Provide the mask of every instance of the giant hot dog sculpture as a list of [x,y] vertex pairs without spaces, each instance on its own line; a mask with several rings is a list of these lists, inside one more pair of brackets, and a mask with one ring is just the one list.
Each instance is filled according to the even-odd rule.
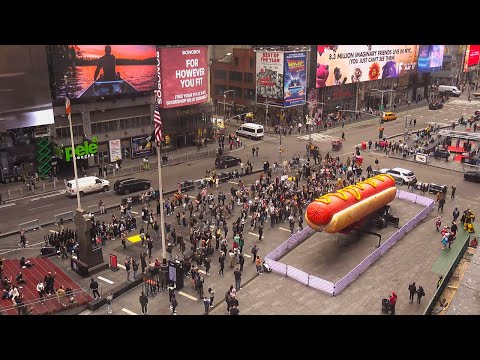
[[379,209],[393,200],[396,195],[395,179],[388,174],[379,174],[364,181],[341,189],[334,193],[329,193],[318,198],[313,202],[308,205],[305,215],[306,221],[310,227],[316,230],[322,230],[329,233],[335,233],[340,231],[353,224],[368,215]]

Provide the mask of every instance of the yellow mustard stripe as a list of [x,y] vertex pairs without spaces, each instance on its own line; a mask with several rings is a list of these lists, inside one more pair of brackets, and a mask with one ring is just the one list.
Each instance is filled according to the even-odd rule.
[[357,201],[361,199],[361,193],[356,189],[364,190],[364,185],[367,184],[375,188],[377,187],[377,184],[372,180],[375,179],[379,181],[384,182],[386,177],[390,178],[393,181],[395,181],[393,177],[387,174],[379,174],[362,182],[356,183],[358,184],[348,186],[340,190],[335,193],[329,193],[322,196],[314,200],[317,202],[321,202],[327,204],[329,204],[331,201],[330,197],[334,196],[339,198],[342,200],[347,201],[348,197],[347,196],[347,192],[354,196]]

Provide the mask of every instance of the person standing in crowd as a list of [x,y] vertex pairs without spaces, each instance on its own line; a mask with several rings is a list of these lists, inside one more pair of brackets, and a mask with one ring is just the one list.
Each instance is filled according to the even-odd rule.
[[255,243],[251,250],[251,252],[253,256],[253,262],[255,263],[257,256],[258,251],[259,249]]
[[204,315],[209,315],[210,303],[210,298],[206,296],[203,299],[204,307],[204,311],[205,309]]
[[419,286],[417,292],[417,302],[418,306],[420,306],[421,300],[422,297],[426,295],[425,294],[424,290],[422,286]]
[[458,217],[459,217],[460,213],[458,209],[458,207],[455,207],[454,211],[453,212],[453,221],[456,222]]
[[235,283],[235,287],[238,292],[241,288],[241,282],[242,272],[241,272],[238,267],[234,272]]
[[142,313],[143,315],[147,315],[148,313],[147,305],[148,303],[148,298],[144,293],[142,290],[140,297],[139,295],[139,301],[141,305]]
[[213,286],[208,288],[208,292],[210,296],[210,307],[214,307],[214,304],[215,290]]
[[43,297],[45,294],[45,288],[43,282],[40,280],[36,287],[38,294],[42,304],[44,303]]
[[454,199],[455,198],[456,186],[457,185],[452,185],[451,190],[451,199]]
[[392,292],[392,294],[389,299],[391,315],[395,315],[395,308],[397,300],[397,296],[395,292]]
[[108,314],[111,314],[112,312],[111,305],[113,301],[113,294],[111,291],[110,294],[106,297],[107,309]]
[[130,278],[131,264],[130,259],[126,259],[124,263],[125,268],[127,276],[127,282],[131,281],[130,280]]
[[240,271],[243,271],[244,264],[245,262],[245,258],[243,254],[244,253],[239,253],[239,259]]
[[225,255],[221,250],[219,258],[220,269],[218,273],[222,275],[223,277],[224,273],[225,259]]
[[98,299],[97,298],[98,296],[99,300],[101,297],[99,293],[98,288],[99,286],[97,281],[93,278],[91,278],[90,288],[92,291],[93,297],[94,295],[94,300]]
[[26,248],[26,245],[28,242],[26,239],[25,231],[26,230],[22,229],[20,231],[20,244],[19,244],[22,248]]
[[438,212],[444,213],[443,212],[443,208],[445,204],[446,201],[444,197],[441,197],[439,201],[438,202],[439,206],[438,204]]
[[142,273],[146,274],[145,273],[145,272],[147,265],[146,260],[147,252],[144,252],[140,254],[140,258],[141,264]]
[[172,297],[170,309],[172,310],[172,314],[175,315],[177,315],[176,308],[178,306],[178,302],[175,295],[174,293]]
[[417,290],[417,289],[414,281],[413,283],[408,286],[408,288],[410,295],[409,294],[410,303],[413,303],[414,299],[414,296]]

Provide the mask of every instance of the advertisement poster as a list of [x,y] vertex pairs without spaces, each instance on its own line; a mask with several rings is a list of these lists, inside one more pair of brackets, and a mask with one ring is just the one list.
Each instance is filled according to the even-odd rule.
[[208,64],[207,47],[203,46],[195,47],[181,47],[159,48],[159,58],[157,59],[161,73],[157,77],[161,79],[161,85],[158,86],[157,92],[157,100],[159,95],[158,90],[162,91],[161,92],[159,104],[162,108],[172,108],[180,106],[191,105],[203,103],[208,100]]
[[466,52],[465,56],[464,71],[468,71],[470,67],[476,66],[479,62],[480,58],[480,45],[467,45]]
[[271,105],[283,106],[284,100],[283,72],[284,68],[284,51],[258,51],[256,54],[256,99],[257,103],[265,103],[266,100]]
[[92,98],[104,96],[115,96],[125,94],[133,94],[153,91],[156,87],[156,45],[51,45],[50,49],[52,66],[54,78],[52,79],[56,100],[63,99],[66,93],[64,76],[67,76],[68,86],[68,94],[70,99],[79,98]]
[[132,137],[131,144],[132,142],[132,158],[136,158],[148,156],[153,154],[152,142],[147,141],[148,136],[150,135],[143,135],[145,136],[137,137]]
[[418,58],[418,66],[417,68],[419,72],[428,72],[439,71],[442,69],[444,52],[444,45],[419,45]]
[[397,77],[416,68],[418,55],[418,45],[317,45],[316,88],[330,86]]
[[109,144],[110,162],[113,162],[117,160],[117,158],[121,160],[122,158],[121,140],[119,139],[116,140],[111,140],[110,139]]
[[307,74],[306,59],[307,55],[306,52],[286,52],[284,60],[285,65],[284,74],[284,106],[288,107],[296,105],[304,105],[306,100],[306,84]]

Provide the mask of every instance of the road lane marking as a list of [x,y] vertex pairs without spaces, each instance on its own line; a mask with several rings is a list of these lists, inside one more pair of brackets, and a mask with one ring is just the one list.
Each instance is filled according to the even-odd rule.
[[50,204],[46,205],[38,207],[27,209],[30,211],[38,209],[47,207],[56,205],[54,204]]
[[49,232],[56,233],[54,234],[59,233],[57,231],[53,230],[50,229]]
[[117,262],[117,266],[126,270],[126,267],[124,265],[120,264]]
[[240,184],[238,182],[230,181],[229,182],[229,183],[234,184]]
[[136,313],[125,308],[122,308],[121,310],[126,313],[130,315],[139,315],[137,314]]
[[138,214],[140,214],[138,212],[131,210],[131,213]]
[[291,232],[290,230],[282,227],[279,227],[279,229],[284,231]]
[[253,256],[247,254],[243,254],[243,256],[250,258]]
[[101,276],[96,277],[98,278],[98,279],[110,284],[114,284],[114,282]]
[[253,236],[259,237],[259,235],[255,233],[251,232],[248,233]]
[[200,269],[197,271],[203,274],[206,274],[206,272]]
[[[21,247],[19,247],[14,249],[13,249],[2,252],[0,252],[0,255],[16,251],[23,250],[25,249]],[[31,248],[35,246],[40,244],[44,244],[44,241],[43,241],[36,243],[27,245],[26,248]]]
[[179,294],[194,301],[195,301],[199,300],[195,297],[185,293],[181,291],[179,291],[178,294]]
[[13,203],[8,203],[3,205],[2,206],[1,204],[0,209],[2,208],[11,207],[9,206],[14,206],[17,204]]

